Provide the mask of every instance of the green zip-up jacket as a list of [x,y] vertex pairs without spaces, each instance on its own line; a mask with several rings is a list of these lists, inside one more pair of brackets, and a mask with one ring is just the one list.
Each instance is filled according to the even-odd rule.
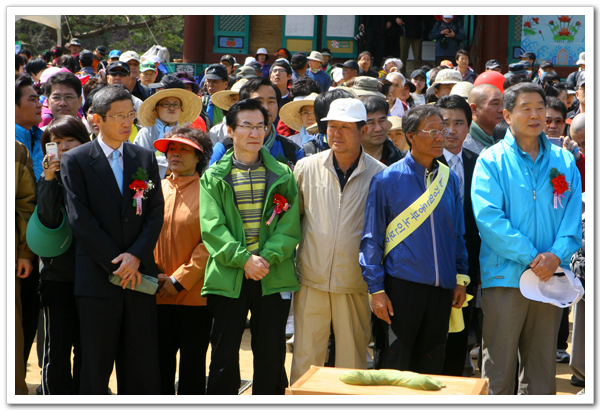
[[[201,294],[205,296],[212,294],[233,298],[239,297],[244,276],[244,266],[251,255],[246,249],[245,234],[242,219],[237,206],[231,176],[233,150],[229,150],[219,162],[214,164],[205,172],[200,181],[200,222],[203,241],[210,255],[206,267],[204,284]],[[270,265],[269,272],[261,281],[263,296],[285,291],[298,291],[299,287],[294,268],[294,251],[300,240],[301,235],[297,185],[290,168],[274,159],[265,147],[259,151],[266,170],[265,198],[259,237],[259,255],[266,259]],[[270,225],[266,224],[274,210],[273,196],[280,193],[288,202],[291,208],[275,217]]]

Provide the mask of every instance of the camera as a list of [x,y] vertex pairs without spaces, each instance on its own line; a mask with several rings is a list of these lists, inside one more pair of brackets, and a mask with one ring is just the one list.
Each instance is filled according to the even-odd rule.
[[366,32],[365,28],[361,27],[359,27],[359,31],[357,35],[354,38],[354,40],[359,41],[366,35]]

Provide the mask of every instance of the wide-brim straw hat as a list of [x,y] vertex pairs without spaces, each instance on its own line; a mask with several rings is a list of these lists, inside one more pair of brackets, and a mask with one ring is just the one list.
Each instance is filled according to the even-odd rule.
[[190,91],[178,88],[171,88],[162,90],[152,95],[145,100],[140,107],[137,114],[138,119],[143,126],[153,126],[158,117],[155,108],[159,101],[165,98],[172,97],[176,97],[181,101],[182,107],[182,112],[178,122],[181,124],[192,122],[200,115],[202,108],[201,100],[197,95]]
[[300,97],[296,97],[293,101],[289,102],[283,106],[280,110],[279,115],[281,120],[288,126],[296,131],[300,131],[303,125],[301,111],[302,107],[307,106],[314,106],[314,102],[319,94],[315,93],[312,93],[304,98]]
[[235,83],[230,90],[225,90],[214,93],[211,97],[212,103],[223,110],[228,111],[233,103],[230,97],[234,95],[239,95],[239,92],[242,87],[248,80],[243,78]]

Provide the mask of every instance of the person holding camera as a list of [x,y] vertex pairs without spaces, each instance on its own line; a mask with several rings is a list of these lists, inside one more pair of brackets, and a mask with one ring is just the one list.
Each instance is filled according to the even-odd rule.
[[436,42],[435,53],[435,62],[436,66],[439,66],[441,61],[446,60],[455,61],[455,56],[460,47],[460,43],[466,40],[467,36],[460,22],[455,19],[453,15],[443,15],[442,20],[437,22],[429,34],[429,39]]

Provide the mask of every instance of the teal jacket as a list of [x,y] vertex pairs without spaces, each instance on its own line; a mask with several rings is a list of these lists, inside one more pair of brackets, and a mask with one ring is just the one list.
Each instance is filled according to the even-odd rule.
[[[246,249],[245,233],[241,216],[237,208],[231,176],[233,150],[229,150],[221,160],[206,171],[200,181],[200,222],[203,241],[210,255],[206,267],[202,296],[213,294],[234,298],[239,297],[244,276],[244,266],[251,255]],[[273,158],[265,147],[259,151],[266,171],[265,199],[259,237],[259,255],[266,259],[270,265],[269,272],[261,281],[262,292],[263,296],[285,291],[298,291],[299,287],[294,268],[294,251],[300,240],[301,234],[297,187],[291,169]],[[279,194],[286,198],[290,206],[289,210],[275,217],[270,225],[266,224],[274,209],[273,196]]]
[[[519,148],[509,127],[503,140],[482,152],[475,166],[471,194],[474,214],[482,241],[480,259],[482,288],[497,287],[519,288],[519,278],[538,253],[551,252],[561,260],[560,266],[569,270],[571,256],[581,247],[582,239],[581,214],[582,208],[581,179],[572,154],[550,143],[544,133],[539,134],[540,150],[535,162]],[[564,176],[570,187],[561,200],[562,204],[554,208],[554,195],[549,175],[552,168],[556,168]]]

